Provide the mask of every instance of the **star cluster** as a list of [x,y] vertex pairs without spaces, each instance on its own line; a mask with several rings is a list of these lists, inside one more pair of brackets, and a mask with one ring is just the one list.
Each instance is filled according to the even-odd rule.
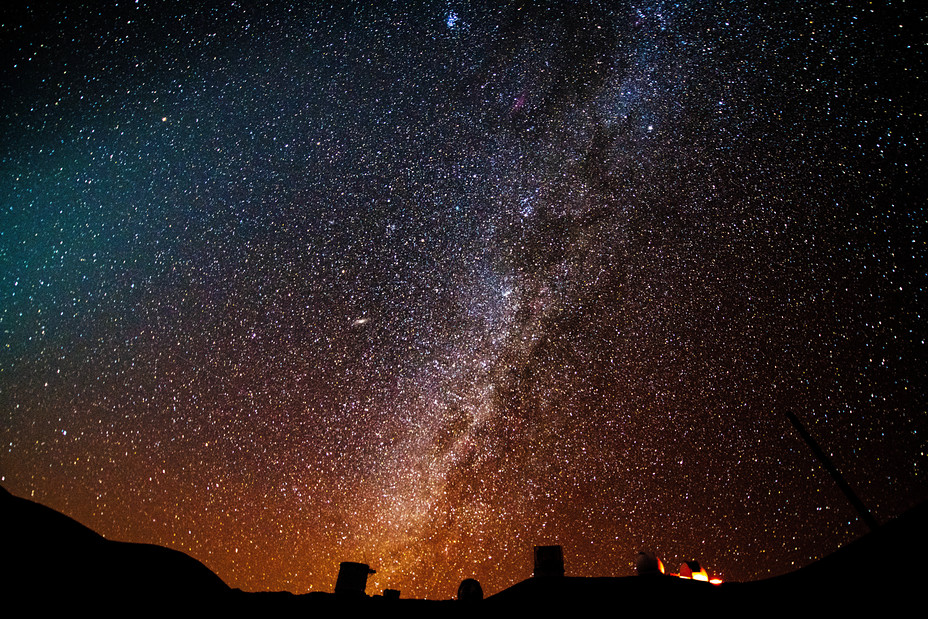
[[570,575],[627,575],[638,549],[655,550],[670,564],[695,557],[730,581],[761,578],[807,565],[866,531],[861,521],[782,413],[797,414],[881,522],[926,498],[924,235],[925,15],[913,2],[859,3],[632,2],[494,3],[455,1],[338,4],[225,2],[165,3],[137,1],[2,8],[0,184],[0,475],[5,488],[62,510],[110,538],[162,544],[191,553],[233,586],[249,590],[332,590],[339,561],[365,561],[378,570],[368,589],[399,588],[405,597],[451,597],[462,578],[477,577],[490,594],[530,575],[532,545],[561,543]]

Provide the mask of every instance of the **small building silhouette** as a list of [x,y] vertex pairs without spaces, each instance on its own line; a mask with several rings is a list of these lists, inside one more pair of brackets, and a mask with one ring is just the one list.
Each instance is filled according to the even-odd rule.
[[654,552],[646,551],[640,551],[637,556],[636,561],[636,567],[638,575],[644,576],[657,575],[661,575],[665,574],[665,569],[661,560]]
[[482,588],[480,584],[476,579],[469,578],[462,581],[459,586],[457,594],[457,599],[462,602],[469,603],[482,601],[484,596]]
[[562,547],[559,544],[550,546],[534,546],[534,577],[563,577],[565,573]]
[[339,571],[335,587],[335,594],[341,597],[362,597],[366,595],[365,593],[368,576],[375,573],[367,564],[351,562],[341,562]]
[[682,564],[679,571],[679,576],[682,578],[704,581],[709,581],[708,575],[704,568],[702,568],[698,561],[692,560],[694,561],[687,561]]

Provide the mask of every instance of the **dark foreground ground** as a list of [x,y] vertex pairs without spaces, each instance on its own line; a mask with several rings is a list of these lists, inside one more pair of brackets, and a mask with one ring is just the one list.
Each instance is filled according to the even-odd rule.
[[716,585],[661,576],[612,578],[531,578],[478,602],[387,599],[379,596],[345,599],[332,594],[248,593],[230,588],[205,566],[185,554],[158,546],[110,541],[54,510],[12,495],[0,487],[0,524],[3,568],[0,589],[0,615],[19,616],[39,610],[65,616],[72,611],[92,610],[104,615],[151,615],[203,613],[239,616],[477,616],[529,611],[532,615],[549,616],[576,611],[585,616],[706,612],[727,616],[753,614],[861,611],[889,611],[924,612],[924,565],[928,556],[928,504],[923,504],[824,559],[795,572],[767,580]]

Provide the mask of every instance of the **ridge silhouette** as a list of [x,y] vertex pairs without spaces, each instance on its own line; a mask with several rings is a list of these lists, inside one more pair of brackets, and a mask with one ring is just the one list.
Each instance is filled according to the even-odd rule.
[[[715,585],[660,575],[591,578],[564,576],[562,557],[550,547],[541,547],[544,561],[553,563],[554,569],[538,569],[536,548],[536,575],[484,599],[478,582],[466,578],[461,585],[469,594],[460,600],[405,600],[393,589],[372,597],[364,591],[364,582],[349,596],[320,592],[297,595],[287,592],[245,592],[228,586],[202,563],[179,551],[155,545],[110,541],[73,519],[43,505],[13,495],[0,486],[0,527],[2,538],[4,609],[22,614],[23,609],[65,612],[90,608],[109,614],[200,611],[236,615],[270,612],[333,615],[349,610],[377,614],[387,611],[398,616],[472,616],[483,612],[528,611],[546,614],[557,611],[608,609],[625,612],[708,610],[727,615],[763,608],[781,611],[853,609],[874,601],[892,609],[922,600],[920,566],[928,549],[928,503],[922,504],[823,559],[791,573],[760,581]],[[366,577],[368,565],[347,563],[348,569]]]

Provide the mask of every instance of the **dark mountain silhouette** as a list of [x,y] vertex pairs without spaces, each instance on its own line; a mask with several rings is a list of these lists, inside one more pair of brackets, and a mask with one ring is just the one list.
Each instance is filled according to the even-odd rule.
[[[547,615],[557,611],[592,610],[626,613],[707,610],[726,615],[761,609],[788,613],[798,609],[836,610],[858,608],[874,601],[892,608],[920,601],[919,567],[928,548],[928,503],[923,504],[820,561],[789,574],[756,582],[715,585],[658,574],[616,578],[586,578],[562,576],[564,568],[528,579],[482,600],[472,595],[469,601],[435,601],[400,599],[396,591],[368,597],[361,588],[351,596],[320,592],[300,595],[283,592],[249,593],[231,588],[205,566],[184,553],[153,545],[110,541],[72,519],[37,503],[16,497],[0,487],[0,520],[3,564],[2,595],[4,611],[95,609],[107,614],[202,611],[235,615],[260,614],[341,615],[346,610],[414,616],[462,616],[485,612],[531,611]],[[479,590],[479,583],[471,583],[470,589]],[[344,564],[358,569],[362,564]]]
[[229,596],[232,591],[220,578],[202,564],[184,553],[155,545],[110,541],[74,520],[47,507],[15,496],[0,487],[0,525],[4,568],[3,587],[7,604],[11,598],[26,600],[30,607],[36,609],[76,605],[116,609],[128,603],[149,608],[171,606],[181,603],[205,605]]
[[833,608],[838,604],[849,609],[862,609],[877,601],[887,604],[886,608],[902,608],[904,602],[918,603],[918,608],[923,606],[924,576],[922,572],[928,551],[928,502],[925,502],[824,558],[796,571],[765,580],[727,585],[734,597],[753,600],[762,599],[770,607],[785,609],[790,599],[801,599],[821,609]]

